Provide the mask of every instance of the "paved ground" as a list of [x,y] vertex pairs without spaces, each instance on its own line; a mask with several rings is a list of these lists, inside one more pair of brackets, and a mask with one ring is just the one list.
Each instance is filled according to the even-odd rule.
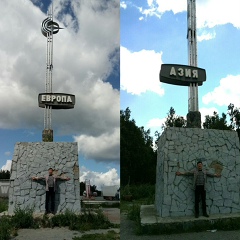
[[102,211],[103,209],[103,214],[108,218],[110,222],[117,224],[120,224],[120,209],[116,208],[103,208]]
[[[77,236],[79,237],[83,235],[84,234],[105,233],[108,233],[106,232],[110,230],[93,230],[83,233],[81,233],[77,231],[70,231],[69,229],[65,228],[52,228],[54,229],[48,228],[44,228],[40,229],[22,229],[18,230],[18,236],[12,239],[17,240],[72,240],[72,238]],[[119,232],[119,229],[110,229],[118,232]]]
[[240,230],[238,231],[222,231],[210,232],[188,233],[181,234],[161,235],[147,235],[137,236],[135,233],[135,224],[133,221],[127,220],[126,215],[121,214],[120,240],[125,240],[240,240]]

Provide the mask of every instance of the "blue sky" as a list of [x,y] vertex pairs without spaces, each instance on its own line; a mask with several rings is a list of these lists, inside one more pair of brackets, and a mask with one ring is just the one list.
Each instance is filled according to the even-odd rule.
[[[187,40],[187,0],[140,0],[138,1],[121,1],[121,15],[120,19],[121,45],[121,54],[120,87],[121,101],[120,106],[123,110],[129,107],[138,126],[143,126],[147,129],[150,128],[152,136],[156,130],[161,131],[161,126],[170,108],[174,107],[177,115],[186,116],[188,109],[188,87],[170,85],[159,82],[159,72],[162,63],[183,64],[188,65]],[[197,22],[198,44],[198,67],[206,69],[207,77],[207,81],[199,89],[199,107],[203,121],[206,114],[212,115],[214,110],[221,114],[227,111],[227,106],[232,102],[236,107],[240,107],[240,92],[239,88],[240,78],[240,46],[239,42],[240,36],[240,20],[238,12],[239,6],[239,2],[232,0],[228,1],[204,0],[197,0]]]
[[[64,29],[54,36],[53,63],[53,91],[74,94],[76,98],[76,104],[74,109],[53,111],[53,118],[52,123],[54,134],[54,141],[78,142],[81,181],[88,179],[100,189],[102,184],[119,184],[120,167],[119,160],[120,156],[119,137],[119,90],[120,86],[119,75],[119,1],[95,0],[91,1],[85,0],[54,0],[54,19]],[[44,92],[46,47],[46,39],[41,33],[41,23],[46,17],[46,13],[51,1],[29,0],[15,0],[11,1],[3,0],[0,4],[1,19],[0,24],[1,39],[0,52],[0,86],[0,168],[7,169],[11,160],[16,142],[38,142],[42,140],[43,120],[43,109],[38,108],[37,98],[39,93]]]

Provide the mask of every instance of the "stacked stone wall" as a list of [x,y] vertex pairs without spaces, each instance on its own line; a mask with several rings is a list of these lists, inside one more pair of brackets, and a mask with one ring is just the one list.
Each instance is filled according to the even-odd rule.
[[228,213],[236,213],[240,212],[239,198],[240,196],[240,163],[239,140],[236,132],[232,131],[217,130],[190,128],[168,128],[162,134],[158,144],[158,151],[156,184],[155,205],[158,214],[162,217],[185,216],[189,216],[194,214],[194,195],[193,176],[176,176],[176,171],[184,172],[194,170],[198,159],[203,159],[204,168],[211,173],[220,173],[222,178],[207,178],[206,191],[207,212],[211,214]]
[[18,206],[22,208],[29,207],[34,209],[34,212],[45,212],[45,187],[46,185],[44,180],[34,181],[30,178],[34,176],[41,177],[47,176],[49,167],[54,169],[54,175],[65,177],[69,177],[70,181],[58,180],[57,179],[55,201],[55,212],[63,212],[67,209],[76,212],[80,212],[80,192],[79,175],[78,152],[77,143],[55,142],[39,142],[35,143],[19,142],[15,146],[11,170],[10,186],[9,193],[9,213],[13,212],[15,207]]

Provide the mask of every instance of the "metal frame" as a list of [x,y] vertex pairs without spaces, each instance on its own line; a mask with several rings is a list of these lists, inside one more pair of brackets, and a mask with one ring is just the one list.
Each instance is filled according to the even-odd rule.
[[[188,31],[187,35],[188,43],[188,57],[189,65],[192,66],[197,67],[197,42],[196,21],[196,1],[194,0],[187,0],[188,23]],[[198,83],[191,83],[189,87],[188,106],[188,111],[199,111],[198,100]]]

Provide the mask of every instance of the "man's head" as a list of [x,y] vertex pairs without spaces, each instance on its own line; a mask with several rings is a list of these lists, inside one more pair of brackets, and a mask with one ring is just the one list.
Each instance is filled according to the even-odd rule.
[[201,163],[203,162],[199,160],[197,163],[197,168],[198,170],[202,170],[203,164]]
[[49,168],[48,171],[50,176],[51,175],[53,174],[53,168]]

